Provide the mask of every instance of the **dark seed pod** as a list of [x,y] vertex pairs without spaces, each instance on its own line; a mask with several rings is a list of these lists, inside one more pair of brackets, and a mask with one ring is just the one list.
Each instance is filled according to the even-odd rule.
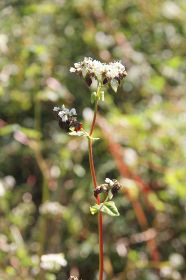
[[103,83],[104,85],[108,83],[108,79],[106,78],[104,78]]
[[77,132],[81,130],[82,128],[82,123],[81,123],[78,121],[77,121],[76,117],[70,117],[69,120],[69,130],[71,128],[75,128],[73,129]]
[[94,195],[97,199],[97,197],[101,192],[100,186],[98,186],[94,191]]
[[58,123],[60,128],[67,132],[68,132],[70,127],[69,126],[70,123],[68,119],[66,122],[63,122],[61,118],[59,116],[58,118]]
[[98,186],[97,186],[95,190],[94,191],[94,196],[96,197],[101,193],[108,193],[109,189],[109,188],[108,184],[102,184]]
[[111,191],[113,195],[117,194],[121,187],[121,184],[116,180],[112,180],[114,181],[114,185],[112,186]]
[[85,80],[88,86],[90,87],[92,83],[92,78],[91,80],[90,76],[86,76]]
[[76,120],[77,119],[73,117],[69,119],[69,128],[74,128],[74,129],[76,132],[81,130],[82,128],[82,123],[81,123]]
[[82,123],[77,122],[74,128],[76,132],[80,131],[82,128]]

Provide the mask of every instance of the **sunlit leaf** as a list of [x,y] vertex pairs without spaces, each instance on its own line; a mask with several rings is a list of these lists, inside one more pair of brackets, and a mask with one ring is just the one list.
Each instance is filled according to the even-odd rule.
[[110,201],[103,203],[101,206],[100,211],[111,216],[118,216],[120,215],[116,206],[114,202],[115,201]]
[[100,208],[100,205],[96,204],[95,205],[90,207],[90,211],[92,215],[94,215],[99,212]]
[[106,201],[108,202],[104,202],[100,204],[101,205],[95,204],[95,205],[90,207],[90,211],[92,215],[94,215],[100,211],[108,215],[113,216],[118,216],[120,215],[116,206],[114,202],[115,201]]

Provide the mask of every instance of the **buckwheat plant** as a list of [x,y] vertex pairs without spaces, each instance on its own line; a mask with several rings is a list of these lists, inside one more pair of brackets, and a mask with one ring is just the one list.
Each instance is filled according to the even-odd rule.
[[89,87],[90,87],[92,83],[96,84],[97,90],[91,93],[91,103],[94,103],[94,114],[89,132],[85,131],[82,124],[78,121],[77,116],[76,110],[73,108],[68,110],[64,105],[61,107],[54,107],[54,111],[56,112],[59,124],[61,128],[69,133],[69,135],[78,136],[82,136],[87,137],[88,141],[89,157],[90,170],[94,189],[93,193],[96,200],[96,204],[90,207],[90,213],[93,215],[98,214],[98,222],[99,244],[99,280],[103,280],[104,266],[103,243],[103,220],[102,213],[112,216],[119,216],[118,210],[113,200],[114,195],[118,192],[121,186],[119,182],[115,179],[106,178],[104,183],[98,185],[96,175],[93,156],[93,141],[97,139],[93,137],[94,130],[96,121],[96,117],[98,109],[98,104],[100,100],[104,101],[104,91],[106,87],[111,87],[116,93],[118,88],[118,87],[123,79],[127,74],[126,70],[124,65],[117,61],[106,64],[96,60],[89,58],[85,57],[83,61],[74,64],[74,67],[70,67],[70,72],[78,75],[84,79]]

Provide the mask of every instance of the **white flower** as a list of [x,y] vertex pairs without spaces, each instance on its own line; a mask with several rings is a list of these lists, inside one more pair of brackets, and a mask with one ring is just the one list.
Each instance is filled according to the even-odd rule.
[[60,267],[65,267],[67,264],[67,262],[62,253],[58,254],[49,254],[43,255],[41,256],[41,260],[40,267],[45,270],[56,272],[57,272],[62,268]]
[[101,62],[97,60],[93,60],[93,59],[89,57],[85,57],[83,61],[81,62],[75,63],[73,67],[70,68],[70,72],[75,73],[84,77],[90,87],[93,78],[95,78],[99,83],[104,84],[110,83],[111,87],[116,91],[118,86],[120,82],[127,74],[125,67],[122,63],[118,61],[107,64],[105,63],[101,63]]
[[75,108],[72,108],[69,113],[70,116],[74,116],[77,115]]
[[64,208],[60,203],[56,202],[49,202],[47,201],[41,205],[39,209],[40,213],[44,215],[47,215],[55,217],[62,217],[64,212]]
[[113,180],[112,180],[108,178],[106,178],[105,180],[105,184],[106,182],[111,188],[114,184]]
[[58,116],[62,119],[62,122],[66,122],[69,118],[69,117],[76,116],[77,114],[75,108],[73,108],[69,110],[69,109],[64,106],[66,105],[62,105],[61,109],[60,107],[55,107],[54,106],[53,111],[58,112]]
[[72,67],[70,68],[70,72],[73,72],[71,73],[76,72],[76,68]]
[[68,120],[68,116],[67,113],[63,112],[65,111],[60,111],[58,114],[58,116],[63,120],[61,121],[66,122]]
[[61,110],[60,107],[55,107],[54,106],[53,111],[60,111]]

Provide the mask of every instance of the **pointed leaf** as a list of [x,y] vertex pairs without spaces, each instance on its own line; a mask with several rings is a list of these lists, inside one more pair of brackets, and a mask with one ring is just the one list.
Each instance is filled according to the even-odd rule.
[[118,216],[120,215],[116,206],[114,202],[112,201],[107,201],[109,202],[104,202],[100,204],[101,205],[95,204],[95,205],[90,207],[90,211],[92,215],[94,215],[100,211],[103,213],[104,213],[111,216]]
[[107,201],[109,202],[102,203],[100,209],[100,211],[111,216],[118,216],[120,215],[116,206],[114,202],[115,201]]
[[90,211],[92,215],[94,215],[99,212],[100,208],[100,205],[96,204],[95,205],[90,207]]

